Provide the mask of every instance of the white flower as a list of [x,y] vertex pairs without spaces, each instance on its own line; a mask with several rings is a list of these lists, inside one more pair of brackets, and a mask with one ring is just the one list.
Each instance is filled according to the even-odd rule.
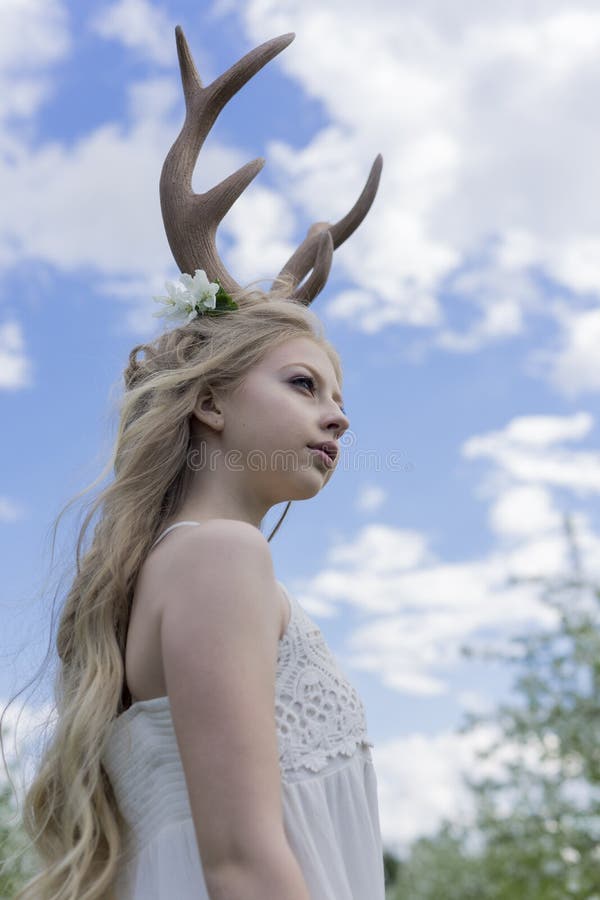
[[205,310],[216,309],[216,295],[219,290],[219,286],[216,282],[210,283],[204,270],[197,269],[193,277],[186,273],[181,275],[178,282],[165,281],[167,296],[154,296],[152,300],[165,304],[166,308],[153,314],[154,317],[165,317],[171,319],[180,319],[186,324]]

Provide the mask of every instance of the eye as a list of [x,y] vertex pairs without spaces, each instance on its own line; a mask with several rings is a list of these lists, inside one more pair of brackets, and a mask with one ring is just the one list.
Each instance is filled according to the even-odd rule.
[[[292,379],[290,383],[294,384],[298,382],[303,382],[310,385],[310,390],[313,394],[315,390],[315,383],[314,379],[310,376],[299,376]],[[344,408],[340,406],[340,409],[343,415],[346,416],[346,412]]]
[[309,376],[300,376],[292,379],[291,383],[304,382],[310,385],[310,389],[314,394],[315,384],[314,379]]

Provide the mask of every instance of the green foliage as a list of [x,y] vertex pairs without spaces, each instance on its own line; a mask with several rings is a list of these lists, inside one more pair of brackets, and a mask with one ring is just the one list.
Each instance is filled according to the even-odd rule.
[[385,850],[384,851],[383,856],[385,887],[396,885],[398,879],[398,875],[400,868],[400,862],[393,854]]
[[225,311],[237,310],[239,306],[217,281],[216,283],[219,284],[219,289],[215,296],[216,306],[214,311],[209,311],[209,314],[213,314]]
[[464,847],[466,836],[461,827],[446,821],[441,826],[437,834],[432,838],[421,838],[413,844],[409,859],[398,864],[398,872],[395,884],[388,889],[386,897],[391,900],[433,900],[487,900],[493,896],[489,891],[482,860],[465,852]]
[[[475,803],[476,819],[470,830],[445,823],[432,838],[416,841],[407,860],[399,863],[397,880],[388,892],[389,900],[467,900],[472,897],[485,900],[600,900],[600,586],[583,577],[570,521],[567,517],[564,524],[574,571],[566,578],[550,579],[542,576],[530,579],[512,578],[511,583],[531,582],[540,588],[540,599],[555,611],[556,625],[515,639],[513,652],[491,654],[517,667],[513,698],[488,716],[468,716],[462,731],[468,731],[487,721],[498,727],[501,738],[480,755],[483,761],[510,750],[503,774],[494,778],[474,775],[465,778]],[[480,850],[466,852],[476,842]]]
[[17,892],[34,873],[35,867],[32,852],[27,848],[28,840],[21,826],[15,823],[16,814],[11,801],[13,791],[9,785],[5,784],[0,789],[0,900],[11,900]]

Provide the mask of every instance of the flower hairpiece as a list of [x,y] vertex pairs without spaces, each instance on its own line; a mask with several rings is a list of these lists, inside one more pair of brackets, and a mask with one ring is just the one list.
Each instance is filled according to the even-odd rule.
[[186,273],[180,275],[179,282],[165,281],[167,296],[154,296],[152,300],[165,304],[166,308],[152,314],[155,317],[165,317],[172,320],[180,320],[185,324],[200,315],[218,315],[226,311],[239,309],[238,305],[218,282],[209,282],[205,270],[197,269],[193,277]]

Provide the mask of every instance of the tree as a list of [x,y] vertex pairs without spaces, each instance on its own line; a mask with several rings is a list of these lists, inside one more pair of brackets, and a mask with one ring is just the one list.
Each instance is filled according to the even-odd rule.
[[11,900],[17,892],[33,874],[35,865],[31,850],[27,849],[28,839],[21,825],[15,822],[15,810],[12,803],[13,791],[7,783],[0,787],[0,900]]
[[488,900],[493,896],[489,891],[482,859],[466,852],[467,834],[463,826],[444,820],[434,837],[421,837],[412,844],[409,859],[398,862],[395,880],[386,890],[387,900],[459,900]]
[[[573,570],[567,577],[510,578],[511,584],[529,582],[540,587],[540,599],[556,611],[556,625],[513,639],[514,652],[486,653],[517,667],[513,698],[487,716],[469,715],[461,730],[465,732],[485,722],[496,724],[501,737],[481,754],[482,759],[493,759],[510,750],[510,759],[499,777],[464,776],[475,805],[475,823],[470,827],[444,822],[433,838],[416,841],[407,860],[399,864],[396,884],[387,894],[394,900],[450,900],[474,897],[483,900],[600,900],[600,586],[583,575],[571,521],[565,516],[564,524]],[[481,655],[465,649],[465,656]]]

